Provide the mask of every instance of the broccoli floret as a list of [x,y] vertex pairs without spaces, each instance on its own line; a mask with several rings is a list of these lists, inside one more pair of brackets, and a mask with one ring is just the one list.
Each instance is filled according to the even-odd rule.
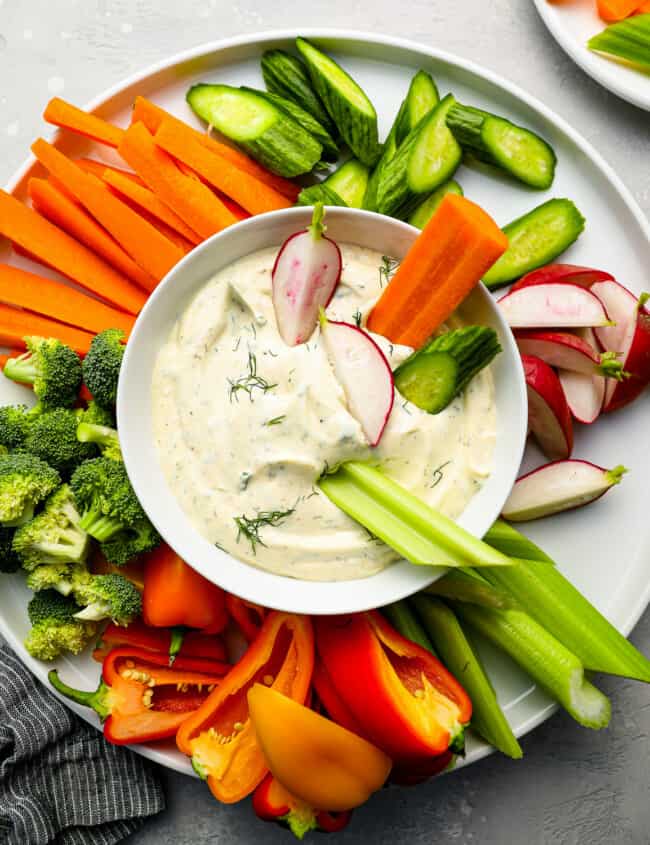
[[120,329],[107,329],[96,336],[91,343],[90,348],[83,362],[83,381],[98,404],[107,407],[111,407],[115,405],[120,370],[124,352],[124,343],[125,333]]
[[44,499],[60,485],[61,479],[58,472],[36,456],[17,452],[0,457],[0,524],[11,527],[19,526],[31,520],[36,505]]
[[35,594],[28,606],[28,613],[32,628],[25,641],[26,648],[33,657],[43,660],[54,660],[66,651],[76,654],[82,651],[90,640],[97,634],[97,623],[75,619],[74,614],[80,610],[73,598],[64,596],[53,590],[45,590]]
[[20,559],[13,549],[12,542],[13,544],[14,528],[0,527],[0,572],[7,573],[12,573],[17,571],[21,565]]
[[7,451],[12,451],[23,446],[28,433],[29,425],[32,419],[28,412],[27,406],[22,405],[0,407],[0,445],[5,446]]
[[80,443],[98,446],[102,455],[113,460],[122,461],[122,456],[117,429],[102,425],[85,422],[81,422],[77,429],[77,437]]
[[136,557],[154,549],[161,543],[161,537],[148,519],[135,525],[131,531],[118,534],[108,542],[101,543],[101,551],[108,562],[118,566],[124,566]]
[[132,582],[122,575],[118,574],[105,574],[91,577],[82,588],[75,590],[75,597],[78,603],[86,606],[83,610],[76,613],[74,618],[91,621],[101,621],[105,619],[111,619],[116,625],[128,626],[142,611],[142,600],[140,592]]
[[20,558],[24,569],[30,571],[44,564],[77,564],[85,562],[89,549],[89,536],[81,526],[81,519],[71,490],[68,485],[63,485],[48,498],[42,512],[29,522],[17,529],[13,542],[13,548]]
[[81,527],[102,544],[102,550],[109,561],[122,565],[138,554],[150,550],[159,544],[160,538],[148,519],[132,488],[123,464],[103,456],[84,463],[77,468],[70,482],[79,508],[82,513]]
[[25,338],[27,352],[16,358],[9,359],[4,368],[4,374],[12,380],[33,385],[35,394],[44,408],[71,407],[77,399],[81,384],[82,372],[81,362],[76,352],[57,339],[32,336]]
[[43,590],[53,589],[65,596],[72,592],[71,569],[69,565],[63,563],[59,564],[44,564],[36,566],[28,575],[26,581],[27,587],[34,592],[39,592]]
[[76,413],[69,409],[58,408],[42,414],[30,425],[24,445],[24,450],[39,457],[66,477],[82,462],[96,456],[98,451],[92,443],[80,442],[77,438],[78,421]]
[[85,409],[77,409],[76,413],[80,424],[85,423],[113,428],[115,427],[115,416],[110,408],[103,407],[94,401],[89,402]]

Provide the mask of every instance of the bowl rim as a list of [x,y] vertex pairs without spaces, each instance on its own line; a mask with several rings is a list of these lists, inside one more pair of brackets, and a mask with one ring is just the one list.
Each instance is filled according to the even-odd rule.
[[[318,615],[364,611],[405,598],[428,586],[445,572],[445,568],[416,566],[404,561],[398,561],[377,573],[366,577],[341,581],[311,581],[276,574],[256,567],[211,545],[190,522],[164,478],[164,489],[152,490],[148,479],[150,472],[142,447],[142,426],[133,424],[128,405],[131,384],[138,370],[138,351],[150,322],[175,282],[206,254],[216,253],[226,239],[245,236],[247,231],[281,222],[297,231],[311,218],[312,207],[292,207],[255,216],[228,227],[195,247],[164,277],[149,298],[134,324],[125,352],[118,388],[116,414],[125,466],[134,489],[150,519],[165,541],[193,568],[213,583],[246,600],[278,610]],[[513,334],[486,288],[481,283],[478,287],[498,326],[504,357],[508,359],[517,405],[520,410],[519,419],[508,421],[513,471],[508,484],[503,482],[499,504],[485,530],[497,516],[515,480],[525,447],[527,432],[527,394],[523,369]],[[328,207],[327,213],[330,221],[348,218],[365,220],[370,225],[388,226],[412,236],[419,234],[418,229],[402,221],[362,209]],[[382,574],[401,566],[404,572],[400,587],[385,591],[376,589]],[[162,517],[161,498],[167,500],[184,522],[185,532]],[[194,281],[190,291],[185,291],[176,312],[178,318],[209,277],[203,276],[202,281]],[[235,584],[229,573],[215,563],[227,564],[243,571]],[[157,352],[165,339],[157,333],[154,339]],[[241,252],[240,257],[245,257],[257,249]],[[495,466],[487,481],[495,476]],[[196,544],[204,546],[200,554]],[[458,518],[462,523],[466,511]],[[300,593],[309,593],[307,600]],[[227,264],[217,266],[216,272]]]

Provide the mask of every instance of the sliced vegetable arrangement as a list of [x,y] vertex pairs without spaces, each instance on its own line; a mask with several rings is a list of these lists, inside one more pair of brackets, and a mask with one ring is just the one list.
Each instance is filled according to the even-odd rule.
[[[550,263],[578,238],[586,222],[571,199],[550,198],[502,229],[453,180],[459,164],[473,161],[538,191],[552,186],[557,159],[550,145],[531,130],[440,92],[426,70],[415,73],[383,147],[379,142],[376,110],[359,83],[317,45],[299,37],[296,55],[273,49],[262,57],[263,90],[205,83],[193,86],[186,96],[191,109],[230,143],[196,129],[139,96],[128,128],[116,127],[55,97],[44,112],[47,122],[107,145],[131,170],[92,159],[72,160],[42,138],[32,148],[46,175],[29,180],[31,208],[0,191],[0,232],[21,252],[89,292],[7,265],[0,266],[0,338],[10,349],[3,375],[32,389],[36,405],[0,408],[0,570],[23,573],[32,595],[27,611],[31,626],[25,645],[31,656],[48,661],[80,652],[100,636],[92,656],[103,665],[99,687],[90,692],[73,689],[53,669],[49,680],[60,694],[97,712],[107,740],[120,745],[174,738],[219,802],[232,803],[251,795],[257,816],[287,825],[299,839],[311,830],[338,831],[349,823],[352,811],[388,782],[412,785],[452,767],[470,728],[513,760],[523,756],[481,659],[481,637],[509,655],[581,725],[598,730],[610,722],[610,702],[585,673],[597,670],[650,683],[650,664],[564,577],[549,557],[509,523],[539,518],[594,502],[621,481],[626,470],[572,458],[574,426],[632,403],[650,382],[650,311],[606,270]],[[301,346],[318,337],[349,414],[373,450],[390,422],[396,392],[425,413],[442,414],[502,350],[496,331],[481,325],[449,329],[451,314],[482,280],[491,288],[516,282],[498,304],[520,347],[528,392],[530,432],[550,462],[518,479],[498,521],[478,540],[388,476],[376,462],[349,461],[326,469],[314,488],[412,564],[449,567],[449,572],[414,598],[364,613],[315,618],[269,610],[226,593],[193,570],[160,538],[134,494],[122,458],[114,411],[124,347],[137,314],[162,278],[195,244],[250,216],[293,205],[315,206],[311,226],[288,239],[277,254],[270,291],[279,335],[288,346]],[[326,310],[342,276],[341,250],[326,232],[326,206],[362,207],[406,220],[423,231],[397,269],[386,257],[384,290],[367,317],[349,323],[328,318]],[[394,372],[372,334],[413,349]],[[328,167],[327,176],[306,187],[290,180]]]

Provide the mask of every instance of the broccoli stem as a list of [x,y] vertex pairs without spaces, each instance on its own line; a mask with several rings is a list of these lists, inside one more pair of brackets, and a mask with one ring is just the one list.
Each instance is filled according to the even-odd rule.
[[74,614],[74,618],[84,621],[101,621],[111,617],[111,606],[106,602],[95,602],[90,604],[82,610]]
[[89,443],[95,443],[100,446],[106,447],[116,445],[118,441],[117,431],[110,427],[91,423],[81,422],[77,429],[77,438],[80,442]]
[[88,510],[81,516],[80,527],[99,542],[106,542],[115,536],[124,529],[124,523],[104,515],[93,510]]
[[32,353],[27,352],[22,355],[15,358],[10,358],[5,365],[4,370],[4,375],[11,380],[27,384],[34,384],[37,375]]
[[57,670],[51,670],[48,674],[48,679],[55,690],[65,697],[81,705],[91,707],[103,721],[110,715],[111,711],[110,705],[108,699],[110,689],[102,680],[95,691],[83,691],[73,688],[66,684],[59,678]]

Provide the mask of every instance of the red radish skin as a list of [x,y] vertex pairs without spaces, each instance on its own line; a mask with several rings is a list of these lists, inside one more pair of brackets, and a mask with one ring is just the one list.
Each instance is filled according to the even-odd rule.
[[329,321],[321,309],[320,324],[324,343],[332,368],[344,391],[349,411],[360,424],[369,443],[373,447],[378,444],[388,421],[394,402],[394,381],[390,365],[380,348],[365,331],[353,325],[343,322]]
[[616,326],[597,329],[596,334],[599,344],[618,352],[624,372],[629,373],[629,377],[620,382],[608,381],[603,409],[608,412],[619,409],[635,400],[645,389],[650,382],[650,314],[645,306],[646,297],[637,298],[634,294],[615,281],[607,281],[593,285],[593,291],[601,300],[616,321]]
[[612,275],[605,271],[575,265],[558,263],[550,264],[529,273],[520,278],[510,290],[517,290],[521,288],[548,283],[566,283],[578,285],[585,288],[590,288],[594,283],[613,279]]
[[536,356],[521,355],[527,385],[529,429],[539,444],[545,455],[552,460],[566,459],[570,456],[573,446],[573,430],[571,413],[558,377],[552,368]]
[[566,370],[559,370],[558,374],[569,408],[574,419],[583,424],[592,424],[599,417],[604,403],[606,380],[601,376],[597,376]]
[[603,326],[609,324],[609,318],[606,310],[599,298],[590,291],[575,284],[561,283],[546,283],[522,288],[508,293],[497,302],[511,328],[577,328],[587,326]]
[[283,340],[290,346],[296,346],[309,340],[318,322],[319,309],[327,307],[333,296],[342,272],[342,261],[340,249],[335,242],[324,236],[323,215],[323,206],[319,203],[315,208],[311,226],[307,230],[294,234],[285,241],[278,254],[272,272],[272,297],[279,332]]
[[516,342],[521,353],[539,357],[551,366],[588,375],[607,376],[614,378],[620,377],[622,366],[613,353],[598,353],[595,347],[582,337],[566,332],[558,332],[538,330],[516,330],[514,333]]
[[514,522],[528,521],[584,506],[596,500],[618,483],[627,469],[620,465],[610,470],[598,466],[584,460],[562,460],[545,465],[519,478],[516,482],[502,512],[504,519]]

